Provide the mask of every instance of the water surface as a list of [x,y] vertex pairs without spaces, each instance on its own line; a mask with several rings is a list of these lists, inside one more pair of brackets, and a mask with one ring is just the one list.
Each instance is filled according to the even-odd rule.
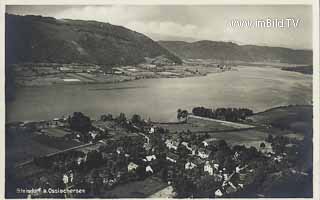
[[253,109],[256,112],[277,106],[292,104],[312,104],[312,76],[293,72],[283,71],[277,68],[265,67],[238,67],[238,71],[230,71],[222,73],[210,74],[203,77],[177,78],[147,79],[113,84],[81,85],[61,85],[38,87],[20,88],[16,90],[15,99],[7,104],[7,122],[12,121],[37,120],[48,119],[69,115],[76,111],[82,112],[93,117],[97,117],[104,113],[111,113],[117,116],[121,111],[130,116],[134,113],[138,113],[145,118],[149,118],[160,121],[172,121],[176,120],[176,110],[179,108],[191,110],[194,106],[217,107],[244,107]]

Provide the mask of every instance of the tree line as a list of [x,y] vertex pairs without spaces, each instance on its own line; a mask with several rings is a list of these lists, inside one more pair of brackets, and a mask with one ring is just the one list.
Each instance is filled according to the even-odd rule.
[[235,122],[241,121],[246,119],[246,117],[253,115],[253,111],[249,109],[245,108],[220,108],[214,109],[202,107],[196,107],[192,109],[192,111],[193,115],[210,118],[223,120]]

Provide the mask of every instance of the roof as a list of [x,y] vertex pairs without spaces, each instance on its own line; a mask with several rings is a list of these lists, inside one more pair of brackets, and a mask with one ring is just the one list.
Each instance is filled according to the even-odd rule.
[[171,152],[170,151],[167,155],[167,157],[171,158],[175,160],[179,159],[179,156],[178,155]]
[[131,162],[127,165],[129,166],[138,167],[138,165],[133,162]]
[[201,147],[198,151],[202,153],[208,154],[208,155],[213,151],[206,149],[202,148]]
[[150,156],[146,156],[146,159],[149,161],[153,160],[151,159],[156,159],[156,156],[154,155],[148,155]]

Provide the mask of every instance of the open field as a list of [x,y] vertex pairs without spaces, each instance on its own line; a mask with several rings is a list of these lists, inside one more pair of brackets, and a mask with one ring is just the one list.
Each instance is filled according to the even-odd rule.
[[63,137],[68,134],[69,134],[71,133],[61,128],[47,128],[49,129],[44,129],[43,134],[54,137]]
[[142,181],[136,181],[120,185],[111,190],[106,192],[103,196],[105,197],[120,198],[144,198],[149,196],[167,187],[167,185],[158,178],[151,176]]
[[42,156],[56,152],[76,146],[81,145],[81,142],[71,141],[66,141],[62,138],[55,137],[51,137],[44,135],[38,135],[38,134],[25,131],[18,131],[14,129],[7,129],[6,134],[6,160],[9,165],[15,165],[30,160],[35,157]]
[[[142,64],[134,66],[126,66],[114,67],[107,70],[103,71],[100,66],[90,65],[86,67],[69,64],[62,64],[58,65],[53,63],[42,63],[39,67],[39,64],[27,64],[18,64],[11,66],[16,75],[15,81],[18,86],[35,86],[59,84],[96,83],[110,83],[127,81],[150,78],[177,78],[197,76],[203,76],[209,73],[216,73],[231,70],[231,68],[222,69],[211,66],[211,67],[200,65],[193,66],[185,65],[179,65],[157,66],[155,65],[151,67],[147,64]],[[45,67],[41,66],[45,64]]]
[[313,125],[312,127],[313,121],[313,117],[312,106],[286,106],[284,107],[279,107],[267,110],[263,112],[257,113],[247,119],[254,121],[252,122],[257,123],[269,125],[281,129],[288,129],[302,135],[308,134],[312,133]]
[[214,138],[224,140],[230,145],[244,145],[248,147],[253,146],[257,148],[259,148],[260,143],[265,141],[269,133],[267,132],[256,129],[251,129],[249,130],[241,130],[237,131],[223,132],[209,133],[210,138]]
[[148,197],[151,198],[174,198],[174,196],[173,187],[171,186],[169,186],[155,193]]
[[243,124],[224,121],[200,117],[190,115],[186,123],[168,123],[156,124],[156,126],[159,126],[165,129],[168,129],[171,133],[178,132],[183,132],[181,131],[187,132],[188,130],[192,132],[210,132],[225,131],[243,129],[254,128],[254,126]]
[[34,135],[30,133],[19,133],[10,131],[10,132],[6,134],[6,163],[10,165],[13,164],[21,163],[25,161],[29,160],[36,156],[41,156],[58,151],[58,149],[42,144],[35,140],[34,139],[35,135]]

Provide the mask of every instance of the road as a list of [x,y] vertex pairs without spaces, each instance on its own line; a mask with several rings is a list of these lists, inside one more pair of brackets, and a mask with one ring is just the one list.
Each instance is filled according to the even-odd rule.
[[[77,146],[62,150],[51,153],[44,156],[45,157],[50,157],[58,154],[67,152],[73,150],[74,150],[85,147],[93,145],[95,145],[100,142],[96,142],[98,143],[88,143],[81,145]],[[17,164],[15,167],[15,168],[22,167],[33,162],[33,159],[26,161],[22,163]]]

